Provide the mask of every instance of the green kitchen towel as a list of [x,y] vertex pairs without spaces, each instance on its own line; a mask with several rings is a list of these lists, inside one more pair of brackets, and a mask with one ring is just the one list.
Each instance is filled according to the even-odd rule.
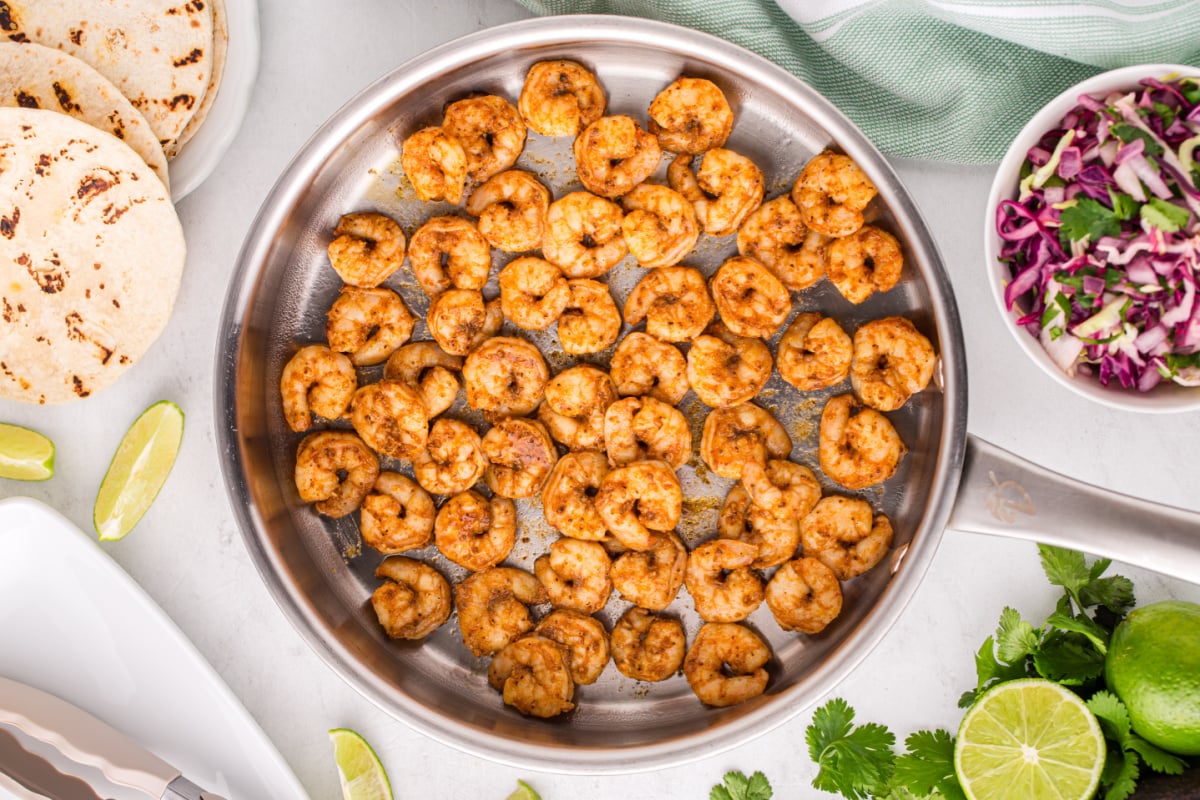
[[1200,66],[1200,0],[779,0],[779,6],[770,0],[517,0],[537,14],[609,13],[658,19],[718,35],[772,60],[816,88],[852,119],[888,155],[966,163],[997,162],[1020,128],[1044,103],[1074,83],[1106,69],[1140,63],[1175,63]]

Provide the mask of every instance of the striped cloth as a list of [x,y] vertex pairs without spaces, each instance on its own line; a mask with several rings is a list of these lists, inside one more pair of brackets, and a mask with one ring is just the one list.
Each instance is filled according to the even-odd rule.
[[779,0],[779,6],[770,0],[517,0],[537,14],[606,13],[653,18],[716,34],[772,60],[815,87],[851,118],[888,155],[965,163],[997,162],[1019,129],[1044,103],[1074,83],[1105,69],[1140,63],[1174,63],[1200,66],[1200,0]]

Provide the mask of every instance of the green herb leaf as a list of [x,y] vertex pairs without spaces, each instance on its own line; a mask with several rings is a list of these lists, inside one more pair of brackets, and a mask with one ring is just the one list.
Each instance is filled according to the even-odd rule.
[[1136,788],[1136,782],[1140,773],[1137,754],[1127,751],[1120,751],[1114,754],[1110,749],[1102,774],[1101,783],[1108,787],[1103,800],[1125,800],[1133,794]]
[[893,784],[919,797],[929,796],[937,792],[946,798],[962,798],[963,794],[957,780],[954,765],[954,740],[946,730],[939,729],[934,731],[919,731],[912,734],[905,740],[907,752],[896,759]]
[[734,800],[728,789],[723,785],[714,785],[710,792],[710,800]]
[[1108,193],[1113,206],[1114,213],[1119,220],[1130,220],[1137,214],[1139,206],[1138,202],[1131,195],[1115,191],[1109,186]]
[[1104,732],[1106,738],[1116,743],[1123,749],[1131,733],[1131,723],[1127,709],[1121,700],[1113,693],[1107,690],[1100,690],[1092,695],[1085,703],[1097,718]]
[[1200,83],[1184,77],[1179,83],[1178,87],[1180,91],[1188,101],[1192,105],[1200,104]]
[[748,778],[740,771],[730,771],[724,776],[723,785],[714,785],[710,792],[710,800],[769,800],[773,796],[773,791],[767,778],[761,771],[757,771]]
[[1121,123],[1110,126],[1110,132],[1125,144],[1141,139],[1145,142],[1143,153],[1147,155],[1160,155],[1163,151],[1162,147],[1151,134],[1141,128],[1125,123]]
[[1140,217],[1145,223],[1158,228],[1165,232],[1177,232],[1186,226],[1190,217],[1189,211],[1160,198],[1154,197],[1140,207]]
[[1072,207],[1063,209],[1060,213],[1061,235],[1066,237],[1068,242],[1084,240],[1096,241],[1104,235],[1118,236],[1121,231],[1119,219],[1114,212],[1092,198],[1082,198]]
[[1155,101],[1153,104],[1154,113],[1162,120],[1164,129],[1169,128],[1175,121],[1177,114],[1176,109],[1163,103]]
[[1082,553],[1050,545],[1039,544],[1038,548],[1044,572],[1051,584],[1062,587],[1074,595],[1092,579],[1085,557]]
[[1181,774],[1186,766],[1186,762],[1182,759],[1166,752],[1135,735],[1130,735],[1128,743],[1128,749],[1135,751],[1148,766],[1156,772],[1175,775]]
[[1118,616],[1122,616],[1135,605],[1135,600],[1132,581],[1120,575],[1106,578],[1099,578],[1092,581],[1081,589],[1079,593],[1080,599],[1086,607],[1097,606],[1102,606],[1108,609]]
[[1032,625],[1021,619],[1019,612],[1006,606],[1002,611],[996,637],[999,660],[1007,664],[1018,663],[1027,656],[1035,652],[1038,646],[1039,637]]
[[1107,653],[1108,640],[1111,634],[1085,615],[1074,616],[1061,610],[1057,610],[1047,618],[1046,624],[1061,630],[1081,634],[1086,637],[1101,654]]
[[891,749],[895,742],[895,736],[886,727],[871,723],[855,727],[852,723],[855,713],[842,698],[834,698],[815,712],[806,733],[810,756],[821,768],[811,784],[820,790],[840,793],[851,800],[866,800],[873,794],[882,793],[891,777],[895,755]]
[[1033,658],[1034,667],[1038,674],[1045,678],[1070,686],[1082,686],[1100,677],[1104,668],[1104,657],[1085,636],[1077,634],[1069,634],[1056,631],[1047,635],[1046,639]]

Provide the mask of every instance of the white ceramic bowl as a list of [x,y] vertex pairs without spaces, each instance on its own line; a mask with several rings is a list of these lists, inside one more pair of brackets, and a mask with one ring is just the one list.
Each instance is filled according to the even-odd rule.
[[987,201],[984,227],[985,259],[988,280],[998,308],[1018,344],[1030,358],[1057,382],[1080,395],[1110,407],[1144,413],[1165,413],[1200,410],[1200,387],[1187,387],[1164,381],[1148,392],[1126,389],[1114,381],[1104,387],[1094,375],[1069,375],[1057,366],[1035,337],[1015,323],[1024,312],[1018,302],[1011,311],[1006,308],[1004,290],[1011,277],[1008,266],[998,260],[1001,242],[995,228],[995,211],[1001,200],[1017,198],[1020,169],[1027,152],[1075,106],[1080,95],[1087,94],[1102,97],[1114,91],[1133,91],[1143,77],[1161,78],[1177,74],[1200,77],[1200,69],[1181,65],[1150,64],[1120,68],[1094,76],[1073,86],[1056,97],[1030,119],[1014,140],[998,168]]

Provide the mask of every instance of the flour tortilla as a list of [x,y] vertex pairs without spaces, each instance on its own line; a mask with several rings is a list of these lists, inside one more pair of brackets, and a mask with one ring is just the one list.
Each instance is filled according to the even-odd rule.
[[68,114],[116,136],[133,148],[169,189],[167,161],[162,148],[146,120],[107,78],[79,59],[55,49],[32,43],[0,42],[0,106],[16,106],[46,109]]
[[5,0],[0,8],[0,31],[12,41],[32,41],[67,52],[90,64],[114,83],[148,121],[169,160],[176,154],[179,136],[200,107],[212,74],[213,16],[208,0]]
[[179,137],[176,147],[178,153],[192,138],[206,119],[217,96],[225,68],[228,45],[228,21],[225,13],[224,0],[208,0],[213,16],[212,71],[209,84],[202,99],[200,106]]
[[179,288],[185,257],[184,235],[167,190],[136,152],[122,141],[72,117],[46,110],[0,107],[0,396],[36,403],[56,403],[86,397],[110,384],[146,352],[168,321]]

